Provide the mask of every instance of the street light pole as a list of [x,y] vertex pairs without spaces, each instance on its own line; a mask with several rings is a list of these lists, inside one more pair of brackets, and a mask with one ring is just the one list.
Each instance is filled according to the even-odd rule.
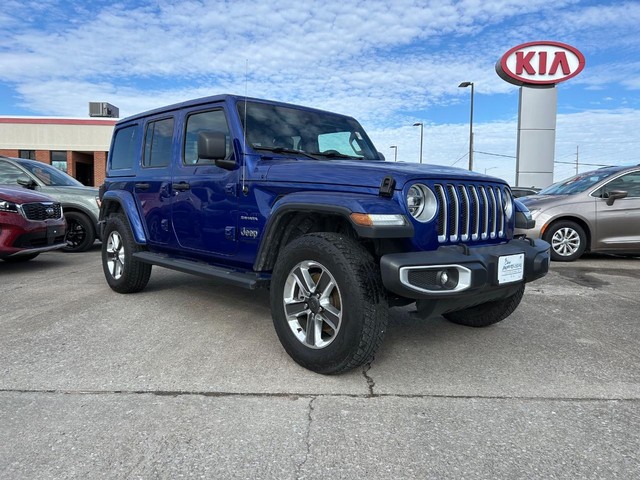
[[417,122],[412,125],[414,126],[420,126],[420,148],[419,163],[422,164],[423,148],[423,134],[424,126],[422,122]]
[[398,147],[395,145],[393,145],[388,148],[394,149],[394,162],[397,162],[397,151]]
[[470,108],[470,117],[469,140],[469,171],[473,171],[473,121],[474,99],[474,82],[463,82],[458,86],[461,88],[471,87]]

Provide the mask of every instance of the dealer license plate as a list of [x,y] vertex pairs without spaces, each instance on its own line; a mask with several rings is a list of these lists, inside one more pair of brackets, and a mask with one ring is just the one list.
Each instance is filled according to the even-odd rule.
[[524,273],[524,260],[525,256],[523,252],[522,254],[518,254],[499,257],[497,277],[499,284],[502,284],[520,281],[523,279]]

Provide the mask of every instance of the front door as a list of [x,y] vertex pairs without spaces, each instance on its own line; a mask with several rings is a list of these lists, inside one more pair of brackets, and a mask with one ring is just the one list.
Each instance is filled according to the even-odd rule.
[[628,192],[627,197],[615,200],[614,205],[606,205],[606,199],[597,199],[597,235],[596,248],[613,251],[617,250],[623,252],[640,252],[640,172],[630,172],[609,182],[603,189],[604,193],[614,190],[619,190]]
[[217,166],[212,160],[199,159],[197,151],[198,134],[204,131],[223,132],[227,137],[227,156],[233,155],[231,136],[223,107],[207,110],[194,110],[187,112],[184,123],[181,161],[175,164],[172,176],[173,201],[172,206],[172,224],[180,247],[202,252],[223,255],[234,255],[237,250],[236,232],[238,209],[237,189],[240,170],[227,170]]

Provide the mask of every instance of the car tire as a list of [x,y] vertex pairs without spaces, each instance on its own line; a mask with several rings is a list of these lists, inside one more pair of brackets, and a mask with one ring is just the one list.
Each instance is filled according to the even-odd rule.
[[466,326],[479,328],[489,326],[499,322],[508,317],[517,308],[521,301],[525,290],[525,284],[522,284],[515,293],[505,298],[485,303],[461,310],[447,313],[442,316],[453,323]]
[[371,362],[385,335],[388,319],[388,307],[379,269],[371,254],[360,244],[354,240],[336,233],[314,233],[301,236],[286,246],[279,256],[272,277],[270,295],[271,311],[276,332],[283,346],[292,359],[305,368],[323,374],[337,374]]
[[102,244],[102,261],[103,271],[107,282],[112,289],[119,293],[134,293],[143,290],[149,281],[152,265],[136,260],[132,255],[144,249],[134,241],[128,221],[124,215],[118,214],[108,217],[104,230],[104,238]]
[[28,254],[4,258],[3,260],[8,263],[21,263],[29,261],[35,258],[40,254],[38,253],[31,253],[33,254]]
[[89,249],[93,245],[96,238],[95,230],[91,219],[85,214],[77,212],[69,212],[64,214],[67,225],[65,240],[68,244],[62,250],[66,252],[83,252]]
[[583,228],[575,222],[566,220],[554,223],[548,227],[544,234],[543,239],[548,242],[551,246],[550,252],[551,260],[555,261],[568,262],[577,260],[584,252],[586,248],[587,237]]

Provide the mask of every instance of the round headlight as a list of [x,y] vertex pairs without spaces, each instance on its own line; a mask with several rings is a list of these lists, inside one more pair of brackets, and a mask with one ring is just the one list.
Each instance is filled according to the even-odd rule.
[[407,205],[410,213],[414,218],[420,215],[424,209],[424,196],[422,190],[416,185],[410,187],[407,196]]
[[513,215],[513,200],[511,195],[508,189],[505,189],[503,193],[503,207],[506,218],[510,220]]
[[437,202],[434,193],[426,186],[422,184],[414,184],[408,189],[406,200],[408,209],[413,218],[421,222],[429,222],[434,218],[437,210]]

